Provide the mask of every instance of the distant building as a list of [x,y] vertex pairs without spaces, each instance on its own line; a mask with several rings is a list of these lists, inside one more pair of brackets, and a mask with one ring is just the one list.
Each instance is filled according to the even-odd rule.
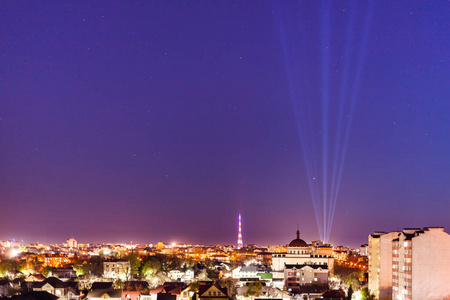
[[340,262],[343,262],[347,261],[349,256],[349,252],[350,252],[348,247],[341,246],[337,246],[333,248],[333,255],[334,259]]
[[165,248],[165,244],[161,241],[159,241],[156,245],[156,249],[159,250],[163,250]]
[[77,242],[74,238],[71,238],[67,240],[67,246],[70,248],[76,248],[78,247],[78,243]]
[[360,246],[359,253],[362,256],[367,256],[368,254],[368,244],[363,244]]

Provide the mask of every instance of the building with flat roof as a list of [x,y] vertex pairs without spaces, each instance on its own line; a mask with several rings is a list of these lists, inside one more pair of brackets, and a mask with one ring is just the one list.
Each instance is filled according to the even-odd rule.
[[368,242],[368,264],[369,290],[374,294],[377,299],[392,299],[392,240],[396,238],[400,232],[397,231],[388,233],[384,232],[376,232],[373,234],[369,235]]

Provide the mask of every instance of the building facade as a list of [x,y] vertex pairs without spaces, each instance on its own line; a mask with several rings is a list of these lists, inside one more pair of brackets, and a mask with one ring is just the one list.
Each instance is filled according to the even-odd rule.
[[130,277],[131,273],[130,263],[129,261],[115,260],[110,260],[112,261],[107,261],[103,262],[103,274],[104,278],[111,279],[117,279],[126,280]]
[[445,232],[443,227],[427,227],[422,229],[404,229],[393,242],[393,280],[392,293],[393,299],[406,300],[417,300],[421,299],[430,300],[436,300],[450,297],[450,235]]
[[369,290],[374,294],[376,298],[381,300],[388,299],[392,299],[392,260],[393,256],[392,247],[392,240],[398,236],[399,231],[389,233],[383,232],[376,232],[368,237],[368,264]]
[[369,237],[369,290],[381,300],[385,299],[406,300],[434,300],[443,299],[450,296],[450,235],[444,231],[444,227],[427,227],[423,228],[406,228],[401,232],[382,233],[377,232]]
[[327,285],[328,281],[328,265],[287,265],[284,272],[285,284],[285,289],[290,292],[299,292],[301,286],[310,285],[316,284]]
[[[326,247],[322,249],[318,247],[313,247],[307,244],[304,240],[300,239],[300,233],[297,229],[297,238],[291,241],[287,248],[287,252],[283,253],[275,253],[272,257],[272,272],[274,279],[282,279],[286,290],[290,289],[293,290],[294,286],[313,284],[315,282],[327,282],[329,272],[332,271],[334,261],[330,247]],[[305,275],[297,277],[297,273]]]

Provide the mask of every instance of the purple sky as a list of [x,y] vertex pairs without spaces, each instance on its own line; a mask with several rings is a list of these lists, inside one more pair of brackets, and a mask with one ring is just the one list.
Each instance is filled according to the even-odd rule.
[[[72,235],[80,242],[172,242],[237,244],[237,215],[242,212],[244,243],[271,244],[288,242],[295,237],[297,223],[306,242],[319,238],[301,145],[321,145],[319,135],[300,140],[294,104],[309,102],[316,107],[320,101],[323,50],[320,30],[324,14],[319,1],[277,3],[260,1],[57,1],[3,1],[0,5],[0,196],[1,205],[0,239],[14,238],[28,242],[62,242]],[[405,227],[442,226],[450,231],[450,83],[450,3],[442,1],[375,1],[368,33],[363,30],[367,13],[367,4],[333,1],[330,7],[329,55],[329,88],[331,93],[339,90],[347,56],[342,51],[349,36],[345,34],[351,10],[355,12],[353,36],[355,46],[347,58],[353,64],[363,57],[356,103],[330,241],[335,244],[360,245],[375,230],[395,230]],[[309,98],[291,98],[289,82],[298,90],[310,94]],[[363,55],[357,51],[367,33],[367,43]],[[313,110],[309,117],[318,121],[322,116]],[[330,99],[330,116],[335,114],[334,103]],[[283,42],[287,46],[292,56],[283,52]],[[287,74],[290,66],[298,77]],[[358,74],[352,67],[349,78]],[[282,34],[286,27],[291,34]],[[306,128],[317,133],[318,128]]]

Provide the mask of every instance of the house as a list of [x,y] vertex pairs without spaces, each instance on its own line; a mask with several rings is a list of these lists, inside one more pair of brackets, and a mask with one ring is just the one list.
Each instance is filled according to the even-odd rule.
[[253,265],[248,265],[250,266],[244,266],[235,268],[232,272],[232,277],[235,278],[257,278],[258,269],[257,266]]
[[176,282],[167,282],[162,285],[154,289],[151,289],[149,293],[151,297],[151,300],[154,300],[161,299],[161,297],[166,297],[164,296],[160,296],[160,294],[169,294],[175,297],[174,299],[179,300],[181,294],[181,290],[184,289],[185,285],[184,283]]
[[103,262],[103,276],[104,278],[115,279],[128,280],[126,279],[130,278],[131,274],[130,262],[125,260],[111,260]]
[[7,295],[8,291],[11,286],[11,284],[8,279],[1,279],[0,282],[0,296],[4,296]]
[[113,300],[122,300],[122,289],[96,289],[98,290],[93,290],[87,293],[86,299],[91,300],[106,300],[104,299]]
[[56,300],[59,298],[58,297],[45,291],[33,291],[29,292],[23,293],[19,295],[15,295],[8,299],[13,300]]
[[170,278],[175,281],[188,282],[192,281],[194,278],[195,277],[193,268],[187,268],[184,272],[178,269],[176,269],[169,271],[168,276]]
[[231,300],[231,299],[228,295],[227,289],[212,283],[207,283],[209,284],[200,284],[197,294],[199,300],[212,300],[227,299]]
[[69,279],[76,278],[76,271],[73,270],[73,268],[53,268],[52,273],[55,276],[59,278],[65,278]]
[[187,268],[185,272],[184,273],[183,277],[181,279],[182,282],[191,282],[195,277],[194,269],[192,268]]
[[55,277],[50,277],[41,282],[35,282],[31,283],[32,285],[33,291],[45,291],[49,293],[58,297],[63,300],[77,300],[81,297],[77,290],[76,285],[77,283],[64,282]]
[[193,288],[190,285],[181,290],[180,296],[180,300],[191,300],[195,293]]
[[185,273],[177,269],[173,269],[175,270],[170,270],[168,273],[168,277],[173,280],[177,281],[181,279],[184,274]]
[[121,299],[124,300],[140,300],[140,295],[142,294],[138,291],[129,291],[123,290],[122,292]]

